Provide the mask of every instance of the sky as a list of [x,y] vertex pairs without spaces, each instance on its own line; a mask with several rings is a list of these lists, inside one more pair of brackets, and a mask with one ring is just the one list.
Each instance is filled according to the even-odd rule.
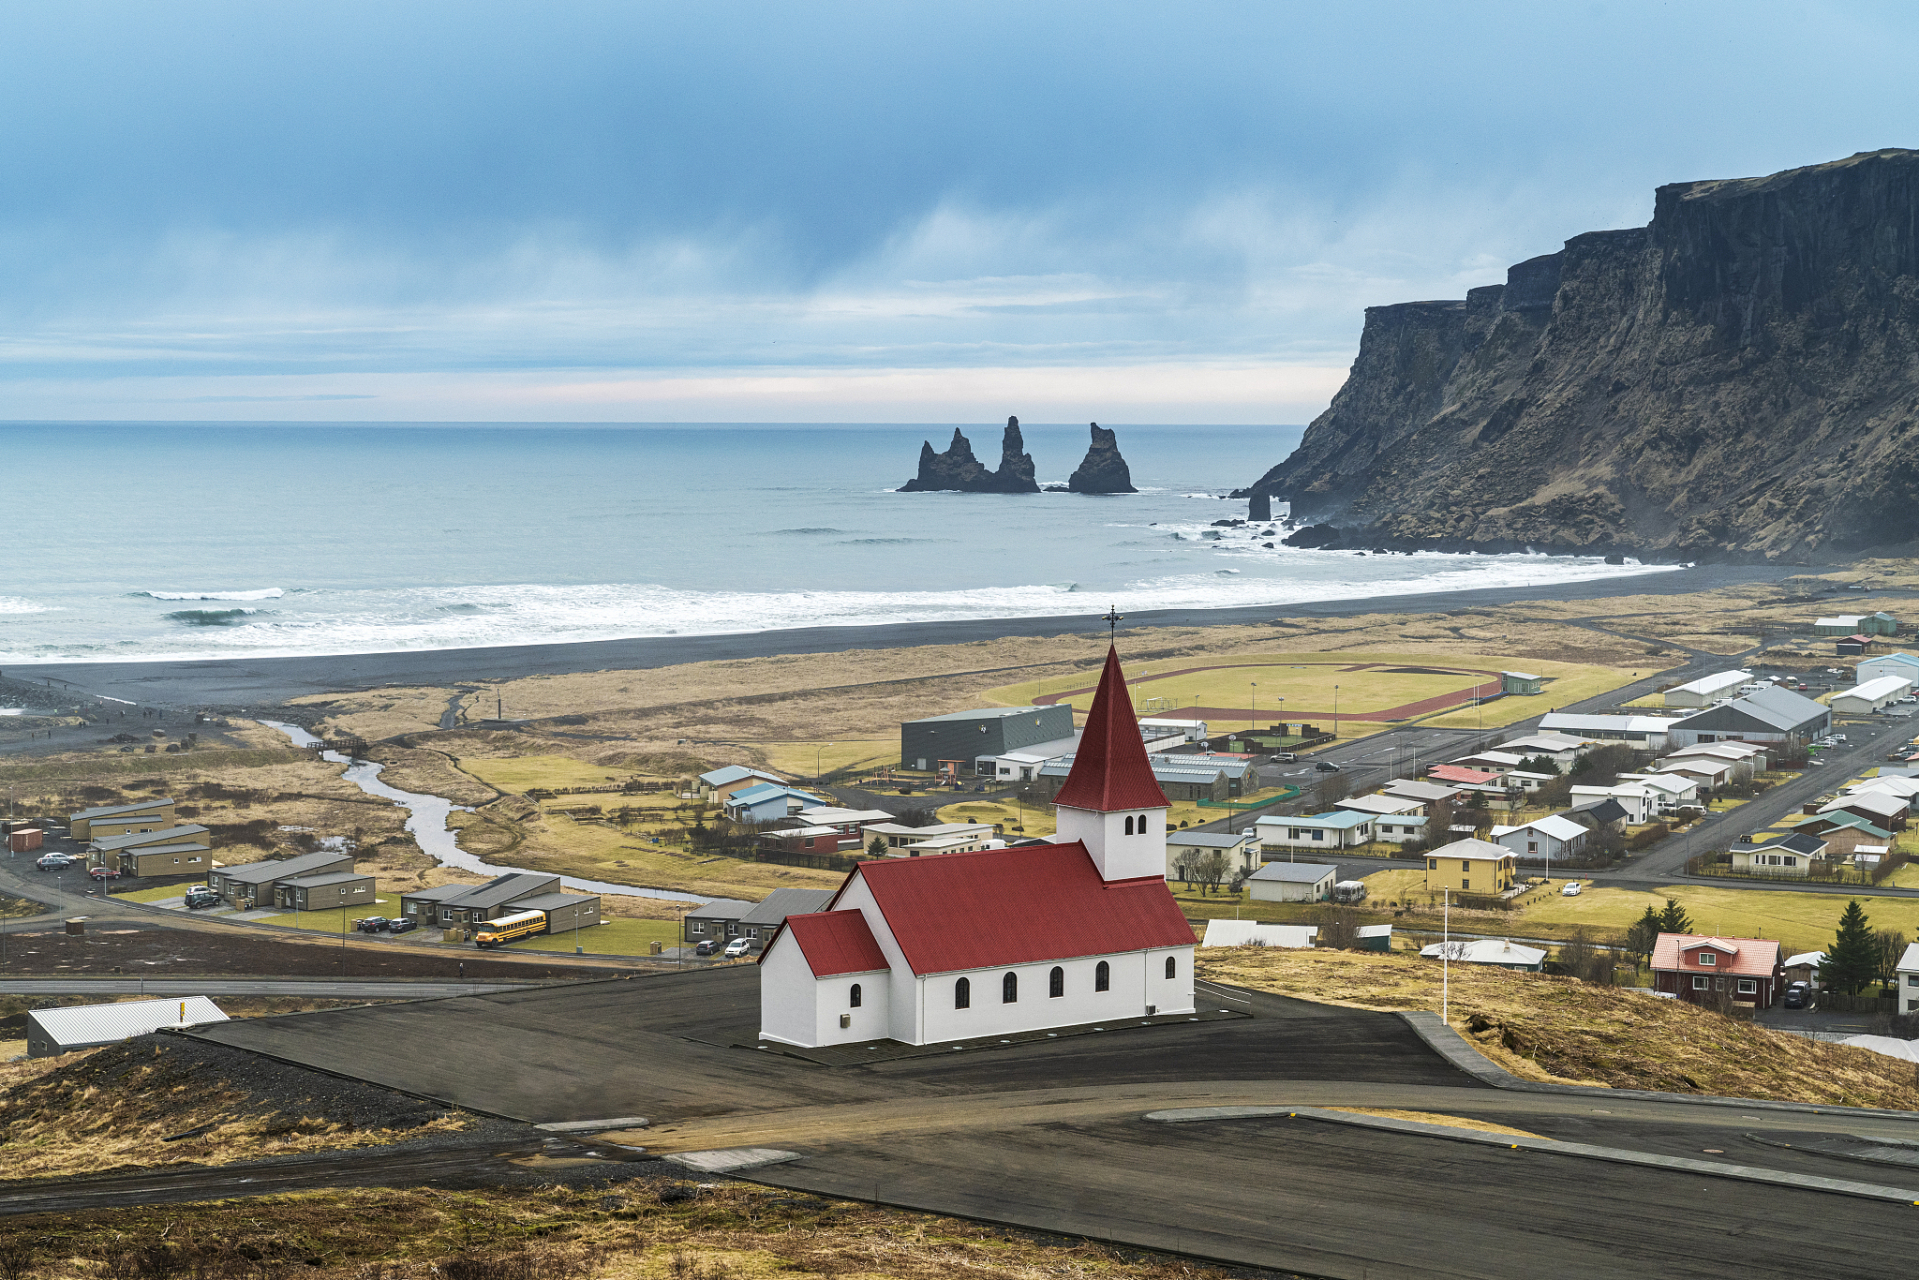
[[1461,295],[1580,232],[1646,223],[1659,183],[1760,174],[1883,147],[1919,145],[1919,7],[1868,3],[1064,3],[436,3],[12,2],[0,14],[0,420],[719,421],[1303,423],[1325,407],[1355,353],[1366,305]]

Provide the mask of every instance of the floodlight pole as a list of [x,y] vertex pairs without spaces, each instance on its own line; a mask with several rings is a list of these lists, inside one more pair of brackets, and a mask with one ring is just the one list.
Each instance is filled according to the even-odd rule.
[[1249,735],[1257,731],[1256,699],[1257,695],[1257,681],[1249,682],[1251,689],[1251,704],[1249,714]]

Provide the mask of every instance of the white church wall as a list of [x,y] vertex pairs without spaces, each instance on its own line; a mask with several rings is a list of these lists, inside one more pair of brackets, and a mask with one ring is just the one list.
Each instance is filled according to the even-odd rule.
[[1057,841],[1065,844],[1077,839],[1083,843],[1103,878],[1110,881],[1143,877],[1164,878],[1166,862],[1166,809],[1135,809],[1122,813],[1101,813],[1061,806],[1056,809]]
[[[843,1044],[890,1038],[890,975],[883,971],[863,974],[839,975],[817,979],[815,983],[815,1045]],[[862,998],[858,1007],[852,1005],[851,995],[856,986]],[[841,1017],[846,1017],[848,1026],[840,1026]]]
[[[888,1037],[910,1044],[923,1043],[917,1014],[918,1002],[914,976],[893,933],[862,875],[856,872],[835,900],[834,909],[851,909],[860,911],[891,968],[888,984]],[[875,985],[883,979],[874,975]]]
[[[1147,1002],[1146,955],[1134,952],[928,976],[923,981],[926,1036],[922,1043],[983,1037],[1143,1016]],[[1010,1005],[1002,1001],[1002,979],[1010,971],[1018,976],[1018,1000]],[[971,1001],[968,1009],[955,1008],[955,986],[962,976],[971,983]],[[1064,971],[1064,995],[1049,997],[1050,972],[1056,965]],[[1095,991],[1097,965],[1103,960],[1110,965],[1110,990]]]
[[[1193,1012],[1195,1008],[1193,967],[1194,961],[1194,947],[1182,947],[1149,953],[1144,968],[1144,1003],[1160,1014],[1180,1014]],[[1173,961],[1174,975],[1170,980],[1164,975],[1168,958]]]
[[805,1047],[817,1044],[816,981],[791,931],[782,931],[763,957],[759,966],[761,1005],[760,1033],[763,1038]]

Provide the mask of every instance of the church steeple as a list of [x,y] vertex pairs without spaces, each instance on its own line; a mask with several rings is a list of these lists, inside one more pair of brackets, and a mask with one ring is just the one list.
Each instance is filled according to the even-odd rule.
[[1081,840],[1106,881],[1165,875],[1166,800],[1153,772],[1136,717],[1132,714],[1125,679],[1115,649],[1111,648],[1069,776],[1056,798],[1059,841]]

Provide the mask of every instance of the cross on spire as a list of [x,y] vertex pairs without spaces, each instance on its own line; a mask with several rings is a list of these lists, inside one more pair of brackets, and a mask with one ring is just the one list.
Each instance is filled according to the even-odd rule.
[[1116,630],[1118,622],[1123,620],[1124,615],[1117,614],[1116,607],[1109,604],[1109,609],[1107,613],[1101,616],[1101,620],[1107,622],[1109,626],[1109,642],[1116,644]]

